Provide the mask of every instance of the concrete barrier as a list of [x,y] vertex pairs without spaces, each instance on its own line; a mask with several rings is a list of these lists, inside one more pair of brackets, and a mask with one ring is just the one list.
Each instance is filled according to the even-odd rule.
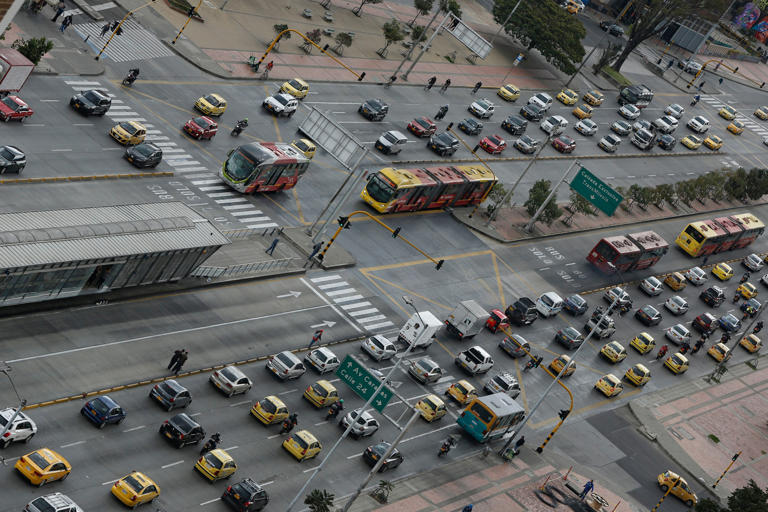
[[51,177],[29,178],[5,179],[0,179],[0,185],[8,185],[30,183],[34,184],[41,183],[53,183],[58,182],[81,181],[112,180],[145,178],[172,177],[175,175],[173,171],[164,171],[160,172],[151,172],[111,174],[86,176],[71,176]]

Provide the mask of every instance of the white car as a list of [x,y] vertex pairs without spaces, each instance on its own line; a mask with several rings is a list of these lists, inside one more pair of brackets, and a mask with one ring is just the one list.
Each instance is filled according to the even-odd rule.
[[641,112],[639,108],[632,104],[625,104],[618,109],[618,113],[623,117],[627,119],[632,120],[636,119],[640,116]]
[[459,353],[455,360],[455,364],[469,373],[473,375],[489,372],[488,371],[493,367],[494,361],[488,352],[478,345],[476,345]]
[[667,299],[664,304],[665,308],[671,312],[676,315],[681,315],[687,312],[689,308],[687,301],[683,298],[677,295],[675,295]]
[[663,285],[660,280],[653,276],[649,276],[649,277],[642,280],[639,285],[640,289],[650,296],[655,296],[661,294],[663,290]]
[[666,116],[657,119],[652,122],[653,128],[659,132],[663,134],[668,134],[672,133],[675,129],[672,125],[667,122]]
[[322,346],[321,348],[315,349],[309,352],[304,359],[306,363],[310,365],[321,374],[334,371],[340,364],[338,357],[330,350]]
[[537,93],[528,100],[528,104],[532,104],[535,105],[544,111],[548,111],[553,103],[553,99],[549,94],[545,93]]
[[580,133],[586,136],[590,136],[595,134],[598,130],[598,126],[595,122],[590,119],[582,119],[575,125],[575,129]]
[[621,120],[616,120],[611,126],[611,130],[619,135],[625,136],[630,134],[632,131],[632,125],[631,125],[625,121]]
[[546,292],[537,299],[536,306],[539,313],[545,318],[556,315],[562,310],[564,303],[563,299],[555,292]]
[[371,414],[364,410],[360,415],[360,409],[348,412],[339,422],[339,425],[344,429],[348,428],[350,423],[354,423],[349,434],[356,438],[372,436],[379,428],[379,423]]
[[394,343],[382,335],[376,335],[365,339],[361,343],[361,348],[373,358],[374,360],[379,361],[392,358],[397,353],[397,349]]
[[646,120],[642,119],[638,119],[635,123],[632,124],[632,129],[637,132],[643,129],[650,131],[654,130],[652,123]]
[[665,336],[671,341],[679,345],[690,341],[691,337],[691,333],[686,327],[681,324],[677,324],[671,327],[670,327],[665,330]]
[[551,135],[556,135],[563,132],[568,125],[568,121],[560,115],[555,115],[548,118],[541,122],[540,127],[542,130]]
[[489,119],[493,115],[495,108],[493,103],[487,99],[483,98],[485,99],[475,101],[468,107],[468,111],[481,119]]
[[698,73],[702,68],[702,64],[691,58],[684,61],[678,61],[678,67],[683,69],[687,73],[696,75],[694,74]]
[[673,117],[677,119],[681,119],[685,111],[684,107],[678,104],[670,104],[665,108],[664,113]]
[[702,116],[697,116],[687,121],[687,127],[693,131],[697,133],[705,133],[710,127],[710,123],[707,119]]
[[601,138],[597,145],[605,151],[611,153],[615,152],[623,140],[619,137],[613,134],[609,134]]
[[705,271],[700,268],[701,267],[696,266],[686,271],[684,275],[691,283],[697,286],[701,286],[707,281],[708,277]]
[[[37,427],[34,421],[21,411],[13,421],[5,434],[0,441],[0,448],[6,448],[13,442],[28,442],[37,433]],[[0,410],[0,432],[6,427],[14,414],[15,410],[11,408]]]
[[251,389],[252,385],[250,380],[238,367],[230,365],[215,371],[210,376],[208,380],[226,395],[230,397],[236,394],[242,394],[246,393]]
[[760,280],[764,285],[768,286],[768,274],[766,274],[762,276]]
[[285,116],[290,117],[295,113],[298,108],[298,100],[289,94],[283,93],[279,93],[272,96],[268,96],[263,102],[263,107],[267,110],[278,116]]
[[764,265],[763,259],[756,254],[752,253],[745,258],[742,263],[745,267],[752,271],[759,271]]

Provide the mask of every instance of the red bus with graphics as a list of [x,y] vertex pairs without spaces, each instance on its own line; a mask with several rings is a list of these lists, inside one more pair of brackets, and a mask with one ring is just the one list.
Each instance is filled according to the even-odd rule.
[[603,272],[609,274],[619,271],[625,272],[644,269],[650,267],[660,260],[662,256],[668,252],[669,244],[659,235],[651,230],[622,236],[612,236],[601,239],[587,256],[587,260]]
[[219,173],[220,178],[231,187],[243,193],[268,192],[286,190],[294,187],[308,168],[310,160],[287,143],[259,142],[245,144],[231,150],[228,154]]

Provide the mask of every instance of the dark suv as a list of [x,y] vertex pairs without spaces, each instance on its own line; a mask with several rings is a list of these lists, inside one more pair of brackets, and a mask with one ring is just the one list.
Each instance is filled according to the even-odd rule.
[[108,112],[111,106],[111,99],[106,92],[93,89],[82,91],[71,98],[70,105],[77,111],[86,115],[95,115],[102,116]]
[[432,135],[426,146],[431,149],[440,156],[449,156],[454,154],[458,149],[460,141],[448,132],[444,132]]
[[358,112],[362,114],[367,119],[371,121],[382,121],[388,112],[388,105],[381,99],[368,99],[358,108]]
[[704,333],[710,334],[716,330],[718,326],[718,319],[712,314],[707,312],[700,315],[692,322],[692,327],[698,331]]
[[269,497],[266,491],[257,483],[249,478],[243,480],[227,487],[221,498],[222,501],[238,512],[252,512],[261,510],[266,507],[269,501]]
[[704,291],[700,294],[700,298],[707,304],[713,307],[719,307],[725,300],[725,295],[724,291],[720,288],[716,286],[711,286]]
[[528,125],[528,121],[518,116],[510,115],[502,122],[501,127],[509,133],[515,135],[522,135],[525,131]]
[[533,323],[538,317],[537,309],[535,303],[529,298],[525,297],[521,297],[506,309],[505,313],[508,319],[518,325],[528,325]]
[[160,427],[159,432],[175,445],[178,449],[187,445],[199,443],[205,436],[205,432],[201,426],[185,413],[181,413],[165,421]]

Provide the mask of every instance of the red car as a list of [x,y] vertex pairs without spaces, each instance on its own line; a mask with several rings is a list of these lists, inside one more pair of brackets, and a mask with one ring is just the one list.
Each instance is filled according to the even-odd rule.
[[437,128],[435,123],[430,119],[426,117],[421,117],[414,119],[408,123],[407,128],[410,131],[415,135],[419,137],[428,137],[432,135],[436,132]]
[[33,111],[20,97],[13,95],[8,95],[0,100],[0,117],[5,123],[12,119],[17,119],[21,122],[25,118],[33,115]]
[[191,119],[183,127],[184,131],[196,139],[212,139],[215,135],[217,131],[217,123],[207,116],[203,116]]
[[482,139],[479,144],[485,151],[491,154],[499,154],[506,149],[507,145],[505,140],[498,135],[491,135]]
[[556,149],[562,153],[570,153],[575,149],[576,145],[575,140],[569,136],[565,135],[560,135],[552,141],[552,146]]

